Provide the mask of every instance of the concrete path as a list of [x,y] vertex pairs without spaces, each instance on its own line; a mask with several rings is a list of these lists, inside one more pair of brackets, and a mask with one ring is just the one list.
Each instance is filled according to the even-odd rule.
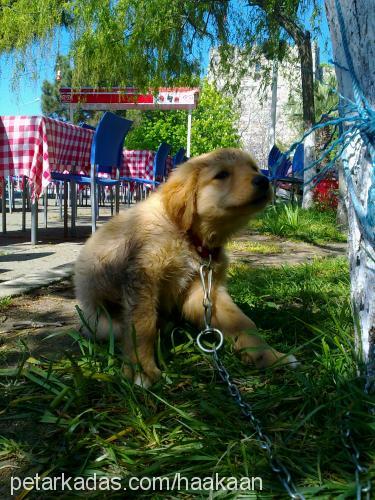
[[[5,235],[0,232],[0,298],[9,297],[26,293],[36,288],[49,285],[72,275],[74,263],[84,243],[91,233],[89,209],[79,208],[79,217],[77,223],[77,238],[63,239],[63,223],[59,218],[57,209],[53,207],[48,212],[48,228],[40,227],[38,234],[38,245],[32,246],[30,242],[30,230],[21,232],[21,215],[19,211],[12,214],[7,214],[7,231]],[[105,208],[102,212],[98,225],[104,224],[110,217],[110,210]],[[40,211],[39,218],[40,225],[43,214]]]

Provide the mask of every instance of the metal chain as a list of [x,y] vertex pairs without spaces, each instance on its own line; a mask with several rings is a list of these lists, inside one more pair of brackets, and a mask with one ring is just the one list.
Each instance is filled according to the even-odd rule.
[[[233,382],[228,372],[219,357],[217,353],[223,343],[223,335],[221,331],[211,326],[212,310],[211,290],[212,286],[212,274],[211,257],[207,263],[203,263],[200,267],[200,275],[204,294],[203,303],[205,328],[199,334],[197,338],[197,346],[204,352],[212,354],[214,365],[223,381],[227,384],[228,391],[231,396],[239,407],[242,413],[250,422],[254,428],[258,442],[261,448],[267,453],[270,466],[272,470],[277,476],[290,498],[298,500],[305,500],[304,496],[298,492],[292,480],[290,472],[282,462],[275,456],[272,442],[270,437],[265,433],[259,420],[254,414],[251,405],[243,400],[238,387]],[[217,344],[210,349],[203,345],[202,341],[204,336],[214,333],[218,339]]]
[[291,478],[291,474],[287,468],[274,454],[274,447],[271,439],[262,428],[260,420],[254,415],[251,405],[245,401],[244,401],[238,388],[232,381],[228,372],[218,356],[216,349],[212,354],[213,356],[214,364],[221,378],[227,385],[228,391],[231,396],[239,407],[242,413],[251,423],[255,430],[257,440],[260,446],[267,454],[269,463],[272,470],[277,476],[290,498],[295,499],[304,500],[305,498],[302,494],[298,492]]
[[[267,453],[270,466],[287,492],[290,498],[304,500],[304,496],[298,492],[291,478],[291,474],[283,463],[275,456],[271,439],[264,431],[259,420],[254,414],[250,404],[244,401],[238,388],[231,379],[217,352],[223,344],[223,335],[221,331],[211,326],[213,304],[211,299],[212,281],[211,255],[209,261],[200,265],[200,276],[204,295],[203,300],[205,328],[199,334],[197,338],[197,345],[203,352],[212,354],[214,365],[223,381],[227,386],[228,392],[240,409],[242,413],[250,422],[255,430],[260,447]],[[350,412],[346,412],[342,429],[342,439],[345,447],[348,451],[355,466],[356,500],[370,500],[371,486],[370,478],[364,485],[362,478],[368,472],[367,468],[360,463],[360,452],[354,440],[350,425]],[[374,363],[369,362],[367,368],[365,393],[372,392],[374,385]],[[203,337],[214,334],[217,338],[217,343],[208,349],[203,343]],[[375,359],[375,349],[373,345],[371,354]]]
[[[203,301],[204,313],[204,320],[206,329],[211,328],[212,310],[211,290],[212,288],[212,277],[213,269],[211,263],[211,255],[207,263],[203,263],[200,267],[200,273],[201,281],[204,293]],[[207,278],[207,283],[205,282]]]
[[[344,416],[342,428],[342,440],[345,447],[348,451],[355,468],[356,500],[370,500],[372,486],[369,478],[364,482],[364,477],[368,473],[368,468],[364,466],[360,463],[360,452],[354,440],[350,424],[351,414],[348,410]],[[374,392],[375,380],[375,343],[371,341],[368,358],[366,365],[365,384],[364,390],[365,394],[370,394]],[[369,407],[369,412],[373,415],[374,409]]]
[[[197,338],[197,344],[202,351],[206,353],[213,353],[222,346],[224,339],[223,335],[221,331],[211,326],[212,312],[212,306],[213,306],[211,298],[212,280],[212,275],[213,271],[211,263],[211,255],[207,263],[203,263],[200,267],[200,273],[201,281],[204,293],[203,301],[204,313],[204,320],[205,328],[199,334]],[[217,336],[217,345],[213,348],[209,348],[204,345],[203,342],[204,337],[209,337],[212,336]]]
[[350,419],[351,415],[348,411],[345,415],[342,430],[342,440],[345,447],[348,451],[351,457],[352,462],[355,466],[356,499],[361,500],[362,498],[366,500],[370,500],[371,484],[370,478],[368,479],[366,484],[363,484],[362,476],[367,474],[368,468],[364,466],[360,463],[360,452],[354,440],[351,429],[350,423]]
[[375,328],[373,327],[370,331],[370,343],[367,363],[366,367],[365,394],[372,394],[375,390]]
[[[344,445],[348,451],[355,468],[356,500],[370,500],[371,492],[372,489],[371,480],[368,478],[364,485],[364,478],[367,474],[368,468],[364,466],[360,463],[360,452],[353,438],[350,422],[351,414],[348,410],[345,415],[342,428],[342,438]],[[368,359],[366,364],[365,385],[364,390],[365,394],[370,394],[374,391],[375,379],[375,345],[373,341],[370,344]],[[373,408],[369,408],[369,411],[372,415],[374,412]]]

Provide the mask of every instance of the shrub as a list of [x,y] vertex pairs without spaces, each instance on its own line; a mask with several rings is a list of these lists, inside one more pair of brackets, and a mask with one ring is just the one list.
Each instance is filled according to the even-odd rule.
[[[238,117],[231,98],[222,94],[212,84],[204,82],[197,107],[193,114],[191,144],[191,156],[198,155],[220,147],[240,147],[240,138],[236,128],[236,124]],[[172,146],[172,153],[176,152],[179,148],[186,145],[187,129],[187,113],[183,111],[148,111],[140,115],[134,112],[127,115],[140,123],[128,134],[125,145],[129,149],[143,149],[156,150],[163,140]]]
[[322,180],[315,186],[313,195],[317,210],[324,211],[328,209],[336,209],[338,205],[338,190],[339,186],[337,180],[333,178],[326,178]]

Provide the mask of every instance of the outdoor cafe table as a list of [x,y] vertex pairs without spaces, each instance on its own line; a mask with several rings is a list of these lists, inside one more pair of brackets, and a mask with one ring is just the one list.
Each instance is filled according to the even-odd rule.
[[[68,123],[41,116],[0,116],[0,179],[2,179],[3,202],[2,217],[3,223],[2,230],[6,231],[6,205],[5,184],[4,179],[9,176],[26,176],[29,180],[32,202],[32,218],[31,237],[32,245],[37,243],[37,225],[38,199],[51,181],[51,171],[76,171],[89,175],[91,146],[94,131]],[[130,151],[124,150],[122,167],[120,171],[120,176],[145,178],[153,181],[153,161],[155,153],[151,151]],[[75,212],[75,203],[72,199],[72,231],[74,234]],[[74,189],[71,194],[76,194]]]

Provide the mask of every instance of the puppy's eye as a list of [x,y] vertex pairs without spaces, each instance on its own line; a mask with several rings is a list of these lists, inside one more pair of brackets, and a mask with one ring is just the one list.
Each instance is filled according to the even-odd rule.
[[215,175],[214,179],[217,179],[222,180],[228,178],[230,174],[229,173],[228,171],[222,170],[224,171],[220,171]]

